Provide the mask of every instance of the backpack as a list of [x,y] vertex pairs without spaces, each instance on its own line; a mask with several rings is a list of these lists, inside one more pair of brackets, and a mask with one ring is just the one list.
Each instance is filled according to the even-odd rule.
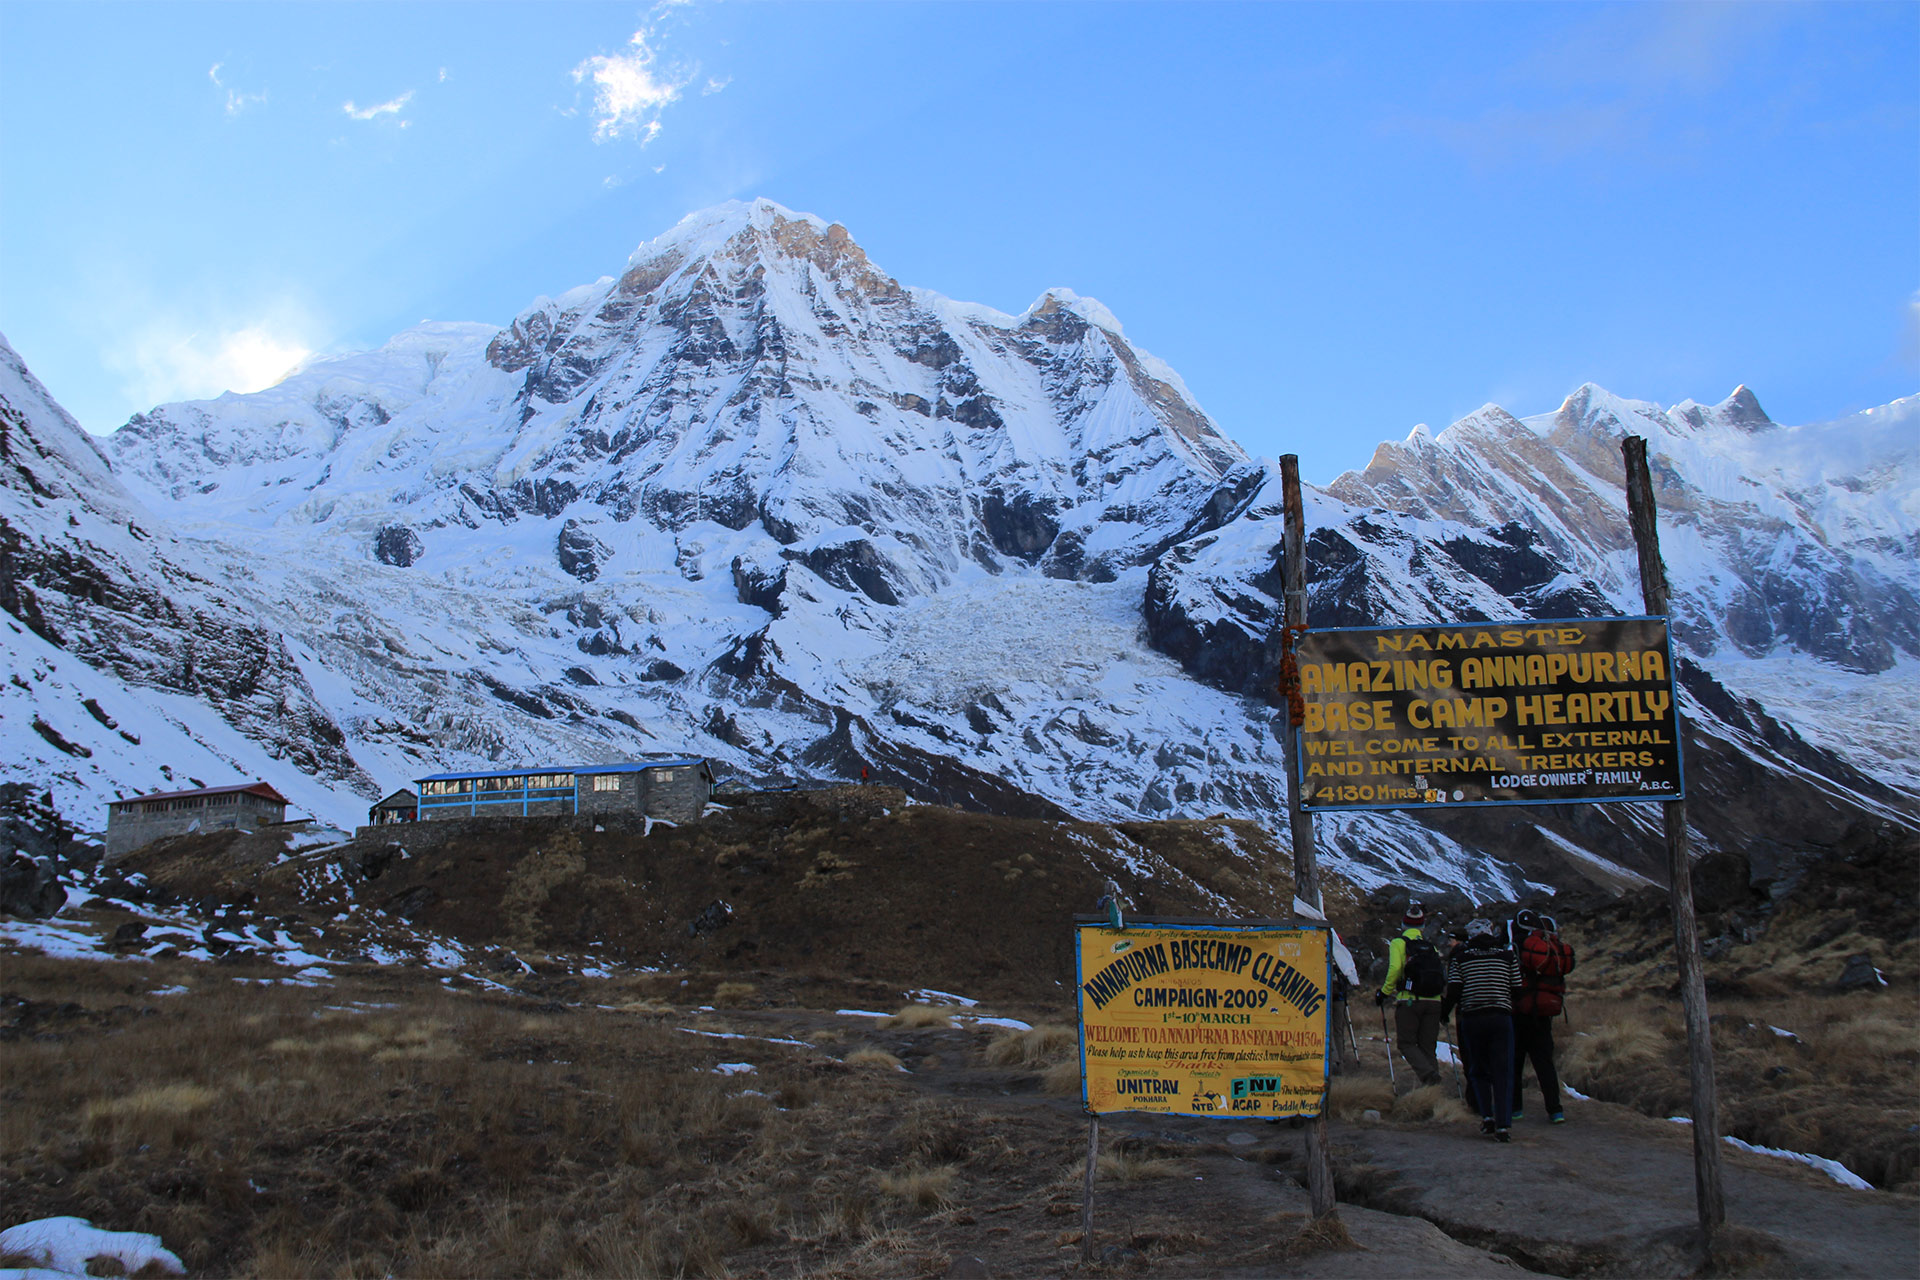
[[1401,985],[1417,999],[1434,999],[1443,996],[1446,986],[1446,971],[1444,963],[1434,945],[1424,939],[1408,939]]
[[1539,934],[1524,939],[1519,954],[1522,985],[1516,1011],[1525,1014],[1551,1018],[1561,1013],[1564,1007],[1565,977],[1575,967],[1573,948],[1558,939]]

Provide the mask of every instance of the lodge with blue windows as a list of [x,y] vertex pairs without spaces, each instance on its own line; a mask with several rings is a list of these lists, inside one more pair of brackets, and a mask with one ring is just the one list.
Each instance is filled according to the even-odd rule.
[[604,814],[631,814],[682,823],[699,818],[712,794],[714,777],[710,763],[703,757],[654,757],[638,762],[507,770],[442,773],[416,779],[418,821],[504,816],[550,816]]

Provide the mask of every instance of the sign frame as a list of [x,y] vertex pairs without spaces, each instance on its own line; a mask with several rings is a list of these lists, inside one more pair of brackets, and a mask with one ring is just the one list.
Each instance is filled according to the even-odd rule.
[[1310,766],[1304,727],[1286,727],[1294,735],[1296,767],[1302,810],[1309,813],[1396,810],[1418,811],[1473,808],[1600,803],[1661,802],[1685,799],[1687,787],[1676,676],[1672,651],[1672,628],[1669,616],[1644,614],[1577,618],[1490,620],[1452,623],[1448,622],[1392,626],[1316,627],[1305,630],[1302,641],[1317,635],[1410,632],[1535,630],[1603,623],[1658,623],[1663,631],[1664,680],[1671,700],[1667,720],[1674,729],[1672,742],[1674,790],[1615,794],[1555,796],[1529,795],[1516,798],[1451,798],[1440,788],[1438,800],[1406,799],[1377,802],[1355,801],[1317,802],[1312,799],[1314,784],[1306,776]]
[[[1122,925],[1103,915],[1074,915],[1076,1012],[1083,1112],[1097,1121],[1100,1116],[1126,1113],[1180,1116],[1204,1119],[1249,1119],[1312,1118],[1324,1113],[1332,1075],[1334,932],[1329,922],[1302,919],[1187,917],[1127,917]],[[1208,1110],[1120,1107],[1092,1108],[1088,1068],[1087,979],[1084,970],[1084,932],[1089,929],[1126,933],[1137,930],[1252,935],[1284,933],[1318,933],[1324,935],[1325,971],[1311,976],[1319,982],[1320,1009],[1305,1017],[1316,1020],[1321,1036],[1317,1094],[1293,1110],[1213,1109]],[[1267,1078],[1249,1073],[1247,1080]]]

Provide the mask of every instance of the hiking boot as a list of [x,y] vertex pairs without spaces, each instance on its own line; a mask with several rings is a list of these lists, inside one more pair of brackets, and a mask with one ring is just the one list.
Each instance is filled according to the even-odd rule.
[[1549,1124],[1558,1125],[1566,1123],[1566,1117],[1563,1111],[1555,1111],[1550,1113],[1549,1118]]
[[1523,1111],[1516,1109],[1511,1114],[1511,1120],[1517,1122],[1524,1119],[1524,1115]]
[[1494,1121],[1490,1118],[1482,1119],[1480,1130],[1482,1134],[1490,1136],[1494,1134],[1495,1130],[1495,1126]]
[[1496,1131],[1494,1135],[1496,1142],[1503,1143],[1508,1143],[1511,1141],[1509,1129],[1501,1128]]

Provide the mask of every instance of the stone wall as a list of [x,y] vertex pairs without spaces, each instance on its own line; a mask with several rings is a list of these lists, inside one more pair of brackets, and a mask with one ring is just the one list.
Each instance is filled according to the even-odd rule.
[[[104,857],[109,863],[162,837],[185,834],[193,831],[240,830],[252,831],[284,819],[285,806],[255,795],[231,793],[231,802],[147,812],[139,805],[110,804]],[[228,795],[211,798],[227,802]]]

